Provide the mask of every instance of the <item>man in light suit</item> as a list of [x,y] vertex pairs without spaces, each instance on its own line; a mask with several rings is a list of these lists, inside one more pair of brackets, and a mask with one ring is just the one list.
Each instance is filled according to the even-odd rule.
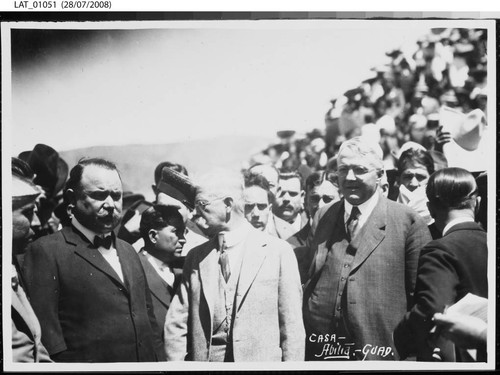
[[12,232],[13,236],[12,257],[12,303],[11,307],[12,329],[12,348],[13,362],[52,362],[47,351],[41,342],[41,330],[39,322],[28,300],[22,285],[22,279],[16,256],[23,252],[26,244],[35,235],[30,226],[38,221],[35,200],[40,196],[41,190],[29,180],[17,175],[13,175],[12,204]]
[[428,205],[430,213],[435,220],[436,227],[444,236],[429,243],[422,250],[419,262],[415,292],[415,303],[410,312],[406,313],[394,331],[394,338],[398,352],[403,359],[412,354],[417,354],[417,360],[432,361],[436,355],[445,361],[486,361],[486,339],[478,344],[471,340],[465,348],[477,348],[477,358],[472,358],[465,349],[445,350],[448,346],[439,340],[437,335],[431,335],[430,331],[435,326],[432,318],[435,313],[443,313],[445,309],[460,300],[469,293],[484,298],[488,298],[488,287],[487,268],[488,264],[487,233],[473,220],[478,204],[478,191],[476,182],[472,174],[461,168],[446,168],[438,171],[431,176],[427,184],[426,193],[429,200]]
[[122,183],[115,165],[107,160],[97,159],[82,159],[71,171],[64,191],[72,217],[71,225],[53,234],[39,239],[31,244],[27,251],[24,266],[28,292],[33,308],[39,319],[42,329],[42,341],[53,359],[58,362],[109,362],[154,361],[165,358],[152,306],[151,297],[138,255],[128,243],[114,237],[113,230],[119,222],[122,208]]
[[431,238],[426,225],[416,212],[400,204],[387,200],[380,192],[379,183],[383,172],[382,152],[379,146],[357,136],[343,143],[340,148],[338,158],[338,179],[340,192],[345,199],[322,208],[318,213],[319,220],[312,243],[312,249],[315,253],[304,292],[304,317],[306,329],[307,360],[352,359],[381,360],[397,359],[392,340],[392,332],[399,320],[410,307],[415,283],[417,264],[420,250]]
[[252,361],[300,361],[304,359],[304,330],[301,311],[302,293],[297,263],[291,247],[285,242],[252,227],[244,217],[241,178],[234,178],[221,174],[213,174],[202,179],[196,195],[197,223],[211,239],[193,250],[187,255],[183,273],[183,279],[167,313],[165,328],[165,348],[168,360],[175,361],[183,360],[225,362]]
[[145,244],[143,249],[138,253],[146,275],[147,281],[152,297],[154,311],[162,338],[166,314],[182,276],[182,270],[185,257],[181,256],[184,245],[186,241],[184,234],[186,229],[183,218],[178,208],[173,206],[156,205],[145,210],[141,216],[140,227],[140,232]]

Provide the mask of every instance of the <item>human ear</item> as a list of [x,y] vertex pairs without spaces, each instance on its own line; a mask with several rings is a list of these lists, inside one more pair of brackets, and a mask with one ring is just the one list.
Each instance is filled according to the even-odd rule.
[[158,233],[157,230],[154,229],[150,229],[148,233],[148,236],[151,243],[156,244],[157,242]]
[[224,204],[226,205],[226,211],[229,212],[232,208],[234,204],[234,199],[231,197],[227,197],[223,199]]

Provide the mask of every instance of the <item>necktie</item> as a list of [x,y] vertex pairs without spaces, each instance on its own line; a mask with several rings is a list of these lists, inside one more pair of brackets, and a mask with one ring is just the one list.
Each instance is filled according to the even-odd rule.
[[103,247],[107,249],[110,249],[111,245],[112,245],[113,239],[111,235],[102,238],[98,236],[95,236],[94,241],[94,245],[96,248]]
[[230,268],[229,262],[229,258],[227,253],[226,242],[225,244],[224,234],[219,234],[219,249],[220,253],[219,258],[219,266],[220,264],[222,274],[226,282],[228,281],[231,273]]
[[353,206],[351,212],[351,213],[346,223],[347,231],[348,237],[349,235],[349,240],[351,240],[355,237],[357,228],[359,223],[360,210],[357,206]]

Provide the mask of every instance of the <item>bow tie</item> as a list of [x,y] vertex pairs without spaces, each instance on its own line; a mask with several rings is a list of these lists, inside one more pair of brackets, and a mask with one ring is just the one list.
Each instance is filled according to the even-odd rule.
[[98,236],[95,236],[94,241],[94,245],[96,248],[103,247],[107,249],[110,249],[111,245],[112,245],[113,239],[111,235],[102,238]]

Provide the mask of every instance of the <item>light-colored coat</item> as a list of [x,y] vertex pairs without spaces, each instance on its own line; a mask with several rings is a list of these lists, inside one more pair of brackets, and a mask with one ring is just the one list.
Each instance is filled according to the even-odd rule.
[[[302,361],[304,357],[305,336],[301,310],[302,302],[302,291],[296,258],[289,244],[260,231],[250,228],[245,243],[241,270],[237,286],[232,336],[233,353],[235,362],[242,361]],[[187,256],[181,285],[168,310],[165,327],[165,347],[168,360],[184,360],[207,361],[209,357],[211,338],[213,329],[214,302],[217,295],[219,267],[215,240],[211,240],[190,251]]]
[[12,292],[12,342],[13,362],[52,362],[47,351],[41,342],[41,329],[37,318],[22,288],[19,284]]

